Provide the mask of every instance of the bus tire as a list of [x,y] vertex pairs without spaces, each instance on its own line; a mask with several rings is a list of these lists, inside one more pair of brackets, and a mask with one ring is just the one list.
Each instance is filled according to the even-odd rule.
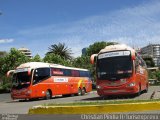
[[146,89],[144,91],[146,94],[148,91],[148,85],[146,85]]
[[78,91],[77,95],[80,96],[82,95],[82,91],[80,87],[78,90]]
[[82,88],[82,95],[85,95],[86,91],[86,89],[84,88]]
[[139,90],[137,94],[137,96],[140,96],[141,94],[141,85],[139,85]]
[[47,90],[46,93],[45,99],[47,100],[52,98],[52,95],[51,90]]

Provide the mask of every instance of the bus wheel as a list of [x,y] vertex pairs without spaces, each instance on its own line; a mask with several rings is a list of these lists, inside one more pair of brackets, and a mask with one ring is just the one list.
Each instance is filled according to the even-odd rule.
[[137,96],[140,96],[141,94],[141,85],[139,85],[139,90],[137,94]]
[[52,95],[51,91],[49,90],[47,90],[46,93],[45,99],[51,99]]
[[82,95],[82,91],[80,87],[78,90],[78,91],[77,95],[80,96]]
[[144,92],[147,93],[148,91],[148,85],[146,85],[146,88]]
[[86,91],[85,88],[82,88],[82,95],[85,95]]

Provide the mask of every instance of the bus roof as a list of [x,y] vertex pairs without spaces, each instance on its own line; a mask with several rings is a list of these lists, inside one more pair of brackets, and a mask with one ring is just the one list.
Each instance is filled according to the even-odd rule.
[[83,69],[79,68],[69,67],[57,64],[48,63],[38,62],[29,62],[27,63],[21,64],[21,65],[17,67],[17,69],[26,68],[31,68],[32,69],[44,67],[50,67],[59,68],[72,69],[76,70],[89,71],[87,69]]
[[132,48],[124,44],[115,44],[117,45],[113,45],[107,46],[98,53],[101,53],[113,51],[124,50],[130,50],[135,52],[136,51]]

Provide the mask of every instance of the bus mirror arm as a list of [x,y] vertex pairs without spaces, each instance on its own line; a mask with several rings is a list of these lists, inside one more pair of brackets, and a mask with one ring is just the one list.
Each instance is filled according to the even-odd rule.
[[97,57],[98,54],[95,54],[91,55],[90,59],[90,63],[93,64],[95,64]]
[[132,60],[135,60],[136,59],[136,55],[134,53],[132,56]]
[[28,74],[30,77],[31,73],[31,69],[28,69]]
[[7,77],[10,77],[11,74],[14,73],[15,70],[11,70],[7,72]]
[[134,56],[132,56],[132,60],[135,60],[137,58]]

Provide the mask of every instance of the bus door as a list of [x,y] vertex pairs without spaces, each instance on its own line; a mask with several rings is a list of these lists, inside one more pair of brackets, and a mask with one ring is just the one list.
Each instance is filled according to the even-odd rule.
[[144,79],[146,79],[145,75],[146,77],[145,73],[145,69],[142,67],[140,67],[140,75],[141,79],[140,77],[141,85],[141,90],[144,90],[146,87],[146,80]]
[[37,77],[36,73],[36,69],[34,70],[33,70],[32,83],[32,93],[33,97],[37,97],[38,95],[37,91],[38,93],[38,84],[37,80],[38,82],[36,75]]
[[35,97],[38,97],[45,96],[45,93],[48,88],[50,88],[50,84],[44,81],[47,80],[48,80],[50,76],[50,68],[38,68],[34,70],[32,84],[32,91]]
[[140,83],[138,83],[141,90],[145,89],[146,85],[145,75],[145,71],[142,59],[140,59],[139,55],[136,61],[136,80]]

